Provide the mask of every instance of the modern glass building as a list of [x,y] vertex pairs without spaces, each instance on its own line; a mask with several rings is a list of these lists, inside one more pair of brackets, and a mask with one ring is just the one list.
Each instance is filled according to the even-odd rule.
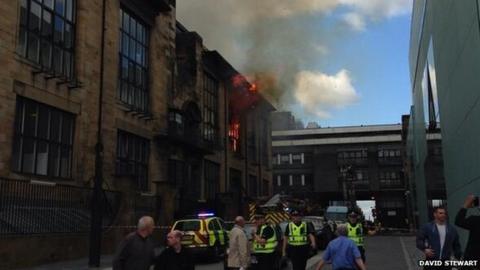
[[407,147],[410,158],[411,182],[418,211],[420,224],[427,221],[429,200],[436,199],[427,197],[425,167],[431,155],[426,144],[432,130],[441,129],[442,151],[448,209],[452,223],[456,213],[461,206],[467,194],[480,195],[480,85],[480,16],[478,0],[449,1],[415,0],[413,8],[409,54],[412,98],[412,104],[407,141]]

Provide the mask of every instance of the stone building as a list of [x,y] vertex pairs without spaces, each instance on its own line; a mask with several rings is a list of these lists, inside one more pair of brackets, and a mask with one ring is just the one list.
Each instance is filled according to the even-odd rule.
[[[201,209],[213,209],[227,218],[242,212],[243,202],[249,198],[270,193],[271,174],[269,166],[270,132],[268,113],[274,108],[256,91],[249,91],[254,87],[219,54],[204,47],[199,36],[176,24],[174,0],[109,0],[103,1],[83,0],[21,0],[0,4],[0,122],[0,235],[2,239],[0,268],[9,268],[87,255],[92,191],[96,165],[101,164],[104,190],[103,224],[105,228],[103,250],[110,253],[124,233],[119,227],[134,225],[137,217],[146,214],[154,216],[158,224],[170,225],[174,218]],[[96,160],[97,150],[101,159]]]
[[167,181],[159,182],[167,199],[163,200],[167,209],[172,209],[176,218],[201,211],[212,211],[228,220],[244,211],[244,203],[247,199],[270,194],[271,172],[270,159],[270,123],[269,114],[274,109],[269,101],[263,97],[247,79],[228,63],[226,59],[216,51],[209,50],[203,44],[202,38],[195,32],[191,32],[177,22],[176,45],[177,71],[172,91],[168,93],[168,128],[166,133],[159,135],[162,155],[168,164]]

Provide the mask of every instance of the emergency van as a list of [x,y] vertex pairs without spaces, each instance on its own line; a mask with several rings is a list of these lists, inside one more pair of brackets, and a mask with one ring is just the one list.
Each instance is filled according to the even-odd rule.
[[172,230],[178,230],[183,233],[182,244],[183,247],[188,249],[194,256],[200,258],[219,259],[224,253],[228,244],[228,233],[224,221],[210,213],[201,213],[195,218],[177,220],[172,227]]

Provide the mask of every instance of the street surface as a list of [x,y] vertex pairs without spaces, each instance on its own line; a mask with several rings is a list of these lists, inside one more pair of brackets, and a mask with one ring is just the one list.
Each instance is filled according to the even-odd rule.
[[[370,270],[383,270],[387,269],[392,270],[416,270],[421,268],[416,266],[416,261],[422,256],[415,248],[415,238],[410,236],[374,236],[366,238],[366,250],[367,268]],[[196,270],[223,270],[223,263],[217,263],[215,264],[202,264],[196,266]],[[321,252],[312,258],[308,261],[307,270],[314,270],[321,257],[323,252]],[[330,264],[322,269],[328,270],[332,269]]]
[[[412,236],[374,236],[365,238],[366,248],[367,268],[370,270],[413,270],[422,269],[416,265],[417,259],[421,259],[421,254],[415,247],[415,238]],[[23,270],[69,270],[86,269],[87,259],[63,262],[26,269]],[[205,263],[196,265],[196,270],[223,270],[223,262],[219,262],[209,264]],[[102,267],[96,269],[101,270],[112,270],[111,266],[112,256],[102,256]],[[321,257],[322,251],[319,254],[311,258],[308,263],[308,270],[314,269]],[[323,269],[331,270],[330,265]]]

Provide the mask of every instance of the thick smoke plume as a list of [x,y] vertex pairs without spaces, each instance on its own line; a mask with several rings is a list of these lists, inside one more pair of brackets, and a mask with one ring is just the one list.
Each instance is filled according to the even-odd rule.
[[[349,71],[339,69],[328,75],[317,68],[327,64],[330,48],[341,41],[345,34],[365,30],[367,23],[409,12],[411,8],[411,0],[255,0],[182,0],[177,3],[177,19],[192,31],[197,31],[203,38],[208,48],[217,50],[240,71],[257,84],[260,91],[272,96],[282,105],[279,109],[291,109],[292,105],[300,105],[307,114],[322,118],[331,117],[329,110],[346,106],[358,100],[359,95],[353,86]],[[335,17],[331,14],[341,8],[340,15]],[[309,99],[308,96],[319,96],[324,98]],[[311,91],[317,91],[317,94],[307,93]],[[335,84],[337,88],[328,88]]]

